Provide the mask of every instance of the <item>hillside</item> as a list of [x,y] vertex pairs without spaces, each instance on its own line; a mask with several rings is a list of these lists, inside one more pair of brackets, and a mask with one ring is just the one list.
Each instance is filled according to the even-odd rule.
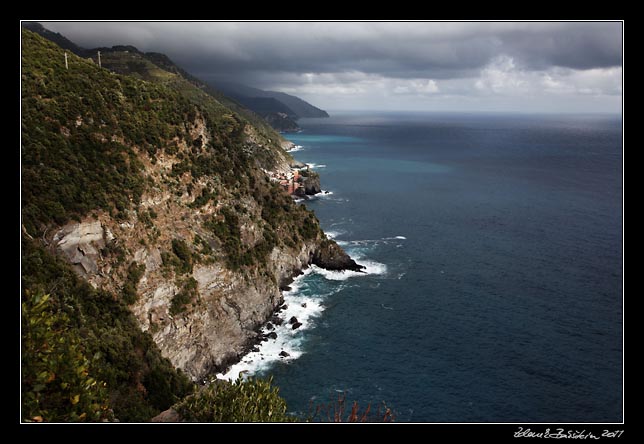
[[281,92],[273,91],[266,91],[271,97],[285,105],[293,111],[298,118],[324,118],[329,117],[329,114],[325,111],[314,106],[298,97]]
[[68,50],[81,57],[89,57],[92,55],[90,51],[80,47],[61,34],[49,30],[37,22],[23,22],[22,27],[38,34],[62,48]]
[[[25,416],[34,411],[55,412],[56,406],[43,410],[43,398],[95,409],[58,420],[99,420],[113,414],[121,420],[142,420],[170,406],[188,391],[184,372],[195,382],[237,360],[257,337],[256,331],[282,302],[280,288],[311,262],[331,268],[361,268],[325,237],[314,214],[269,180],[264,171],[287,170],[292,159],[280,148],[283,141],[272,129],[260,128],[177,72],[170,72],[124,48],[106,55],[105,63],[121,64],[123,75],[99,67],[92,60],[68,54],[69,69],[65,68],[64,49],[27,30],[22,30],[22,144],[21,148],[22,176],[23,391]],[[70,335],[60,354],[61,363],[78,363],[82,377],[61,381],[59,373],[47,370],[51,364],[37,341],[46,341],[49,329],[35,330],[33,319],[41,318]],[[75,386],[84,387],[79,395],[65,394]]]
[[296,122],[300,118],[310,117],[317,118],[329,117],[327,112],[318,108],[299,98],[285,93],[273,91],[267,91],[237,83],[225,82],[214,82],[215,87],[265,118],[275,128],[282,131],[294,131],[300,129]]
[[[152,71],[160,68],[164,72],[174,74],[191,83],[248,120],[257,128],[264,130],[268,126],[276,130],[287,132],[300,130],[296,120],[305,117],[329,117],[328,113],[295,96],[275,91],[266,91],[237,83],[217,82],[211,86],[194,77],[178,66],[165,55],[153,52],[143,53],[135,47],[123,45],[111,47],[102,47],[90,49],[80,47],[59,33],[52,32],[36,22],[25,22],[23,26],[49,40],[83,58],[91,58],[98,64],[97,52],[102,52],[102,66],[121,74],[139,75],[146,80],[158,80]],[[153,76],[145,77],[146,71]],[[155,67],[150,70],[149,62]]]

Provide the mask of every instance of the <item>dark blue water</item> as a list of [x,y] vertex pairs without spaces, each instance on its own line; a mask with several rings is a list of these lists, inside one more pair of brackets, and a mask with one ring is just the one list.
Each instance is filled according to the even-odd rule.
[[310,404],[330,403],[342,392],[362,406],[385,403],[395,411],[397,421],[436,422],[622,422],[622,215],[623,209],[621,119],[617,117],[403,114],[347,114],[325,119],[301,120],[302,132],[287,137],[304,148],[293,155],[301,161],[321,164],[322,187],[334,193],[308,203],[323,224],[352,255],[381,267],[378,274],[333,281],[315,273],[305,278],[304,293],[325,293],[324,310],[302,339],[303,356],[289,363],[273,365],[270,372],[293,411],[308,412]]

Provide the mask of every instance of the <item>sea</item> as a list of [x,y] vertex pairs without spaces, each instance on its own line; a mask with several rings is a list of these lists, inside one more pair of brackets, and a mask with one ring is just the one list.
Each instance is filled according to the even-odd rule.
[[285,292],[285,319],[295,316],[303,325],[294,331],[288,322],[276,328],[277,336],[219,377],[235,378],[240,373],[272,378],[293,414],[324,420],[342,398],[349,411],[355,401],[362,413],[369,406],[372,420],[389,408],[396,422],[449,423],[574,423],[623,421],[623,133],[620,115],[556,115],[344,112],[325,119],[300,119],[301,132],[286,135],[296,146],[291,155],[320,172],[324,192],[303,203],[315,213],[327,235],[337,241],[358,263],[366,266],[366,273],[326,271],[312,266]]

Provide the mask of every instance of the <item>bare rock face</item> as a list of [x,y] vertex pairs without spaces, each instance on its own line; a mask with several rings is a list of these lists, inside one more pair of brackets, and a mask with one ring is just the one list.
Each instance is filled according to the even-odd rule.
[[321,192],[320,176],[317,173],[311,172],[309,176],[304,178],[303,182],[305,194],[308,195],[313,195],[317,194]]
[[170,408],[170,409],[164,411],[159,414],[151,419],[150,422],[157,423],[175,423],[184,421],[179,413],[175,409]]
[[[107,255],[103,257],[104,248],[113,243],[123,249],[125,256],[120,266],[121,271],[133,261],[144,266],[144,272],[137,286],[138,299],[130,306],[142,329],[150,333],[164,356],[195,380],[199,380],[214,372],[221,371],[239,359],[257,339],[258,328],[273,317],[276,309],[284,302],[280,290],[285,287],[311,263],[333,270],[361,270],[361,266],[357,264],[333,241],[318,238],[301,245],[299,249],[276,247],[270,254],[265,268],[270,274],[250,271],[248,275],[232,272],[220,262],[196,264],[189,275],[178,278],[164,267],[161,252],[171,250],[169,239],[144,245],[140,243],[144,227],[135,219],[119,223],[103,215],[99,220],[91,219],[63,226],[52,238],[52,245],[73,264],[79,274],[96,286],[105,286],[119,295],[125,273],[115,273],[115,257]],[[154,224],[165,232],[188,239],[195,224],[188,218],[182,226],[176,221],[181,221],[180,212],[174,206],[164,213],[160,212]],[[189,277],[196,281],[198,294],[185,311],[174,315],[170,311],[174,296],[181,292],[182,282]],[[252,245],[257,228],[249,224],[247,228],[247,242]],[[295,329],[302,325],[295,319],[290,325]]]
[[362,271],[365,267],[356,263],[346,252],[333,241],[329,240],[323,240],[320,244],[319,248],[316,250],[312,258],[312,263],[320,267],[328,270],[337,271],[349,270],[352,271]]
[[199,380],[214,371],[222,370],[229,364],[236,361],[244,352],[250,341],[256,337],[256,330],[271,314],[275,305],[279,304],[281,296],[275,287],[271,288],[270,281],[258,280],[251,282],[216,265],[195,267],[192,276],[198,283],[199,298],[192,309],[174,316],[169,313],[172,297],[178,292],[179,288],[160,282],[150,282],[150,290],[142,289],[141,300],[132,307],[133,311],[142,324],[142,328],[150,332],[164,356],[168,357],[174,365],[181,368],[194,380]]
[[58,249],[62,251],[69,261],[74,265],[76,270],[82,275],[86,276],[98,273],[98,261],[100,257],[100,250],[105,247],[106,243],[112,240],[113,236],[110,231],[105,229],[99,220],[89,222],[69,224],[65,226],[54,235],[53,241]]

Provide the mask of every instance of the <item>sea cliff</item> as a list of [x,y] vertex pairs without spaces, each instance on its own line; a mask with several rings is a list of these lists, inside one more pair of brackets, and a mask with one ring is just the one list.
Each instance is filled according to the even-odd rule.
[[[143,331],[149,333],[163,355],[197,381],[237,360],[256,339],[258,328],[269,319],[283,299],[279,289],[309,264],[316,263],[331,269],[354,268],[359,266],[324,236],[316,216],[270,179],[266,171],[289,172],[293,158],[281,147],[289,145],[280,135],[262,125],[257,126],[176,73],[166,72],[142,58],[136,77],[112,73],[89,60],[72,55],[28,31],[23,31],[23,234],[40,242],[50,251],[66,259],[76,272],[97,290],[111,293],[131,310]],[[125,51],[122,55],[127,62],[141,55]],[[43,283],[46,288],[56,288],[52,283]]]

